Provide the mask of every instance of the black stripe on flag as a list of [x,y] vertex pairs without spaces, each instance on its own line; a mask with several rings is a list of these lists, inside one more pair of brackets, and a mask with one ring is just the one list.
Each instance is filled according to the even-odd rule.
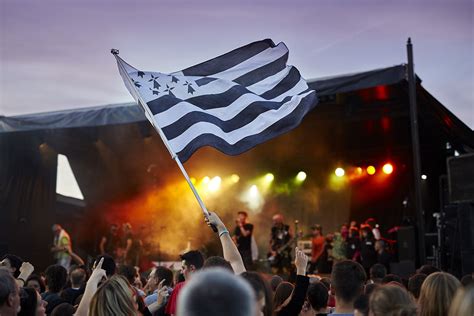
[[253,70],[243,75],[238,78],[233,80],[235,82],[244,86],[249,86],[254,84],[265,79],[266,78],[276,74],[277,73],[286,68],[286,64],[288,59],[288,52],[276,60],[268,64]]
[[299,125],[304,116],[316,105],[316,94],[313,92],[304,97],[294,111],[282,119],[278,121],[260,133],[246,137],[232,145],[228,143],[223,139],[212,134],[204,134],[200,135],[191,141],[184,149],[177,153],[181,161],[184,162],[189,159],[194,152],[201,147],[206,146],[210,146],[215,148],[225,154],[232,155],[237,155],[249,150],[258,144],[262,143],[287,132]]
[[186,76],[212,76],[212,75],[233,67],[265,50],[266,49],[276,47],[275,43],[270,39],[265,39],[265,40],[254,42],[212,59],[194,66],[182,70],[182,73]]
[[210,114],[202,112],[192,112],[188,113],[174,123],[163,128],[163,131],[168,139],[172,139],[180,135],[193,125],[200,122],[208,122],[217,126],[226,133],[236,129],[240,128],[254,120],[260,114],[270,110],[274,110],[280,108],[283,104],[291,99],[290,95],[281,102],[263,101],[259,101],[251,103],[242,111],[228,121],[224,121]]
[[[224,92],[219,94],[207,94],[186,99],[185,101],[205,110],[216,108],[225,107],[232,103],[244,94],[254,94],[244,87],[239,85],[233,85],[231,88]],[[268,100],[283,94],[295,86],[301,79],[300,74],[293,66],[288,75],[279,83],[273,88],[262,94],[261,97]],[[163,112],[171,108],[183,100],[177,98],[169,95],[164,96],[153,100],[147,103],[153,115]]]

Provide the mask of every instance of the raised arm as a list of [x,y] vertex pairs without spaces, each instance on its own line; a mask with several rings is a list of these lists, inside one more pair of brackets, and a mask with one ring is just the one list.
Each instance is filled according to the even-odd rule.
[[77,316],[87,316],[89,311],[90,304],[94,295],[97,291],[98,285],[102,278],[106,278],[106,273],[104,269],[102,269],[102,265],[105,258],[102,258],[96,266],[87,282],[83,296],[76,312],[74,315]]
[[216,226],[221,243],[223,251],[224,258],[229,261],[233,269],[235,274],[238,275],[246,271],[242,258],[236,246],[231,237],[229,232],[221,220],[216,213],[212,212],[206,220],[209,225],[212,224]]

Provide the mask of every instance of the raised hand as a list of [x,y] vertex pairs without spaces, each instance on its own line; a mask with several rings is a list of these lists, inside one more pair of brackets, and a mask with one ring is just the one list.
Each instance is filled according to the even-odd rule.
[[88,283],[92,281],[94,283],[98,284],[103,278],[107,278],[106,273],[106,272],[103,268],[102,270],[102,266],[104,259],[104,257],[102,257],[99,262],[100,263],[94,264],[94,268],[89,279]]
[[209,226],[213,225],[216,227],[219,234],[223,231],[225,231],[227,230],[224,224],[215,212],[209,212],[209,215],[205,217],[205,220],[208,225]]
[[306,269],[308,262],[308,258],[304,252],[302,251],[297,247],[295,249],[295,264],[297,271],[297,275],[305,275],[306,273]]
[[169,296],[168,287],[166,286],[164,286],[165,279],[163,279],[158,285],[157,292],[158,296],[157,301],[159,305],[160,306],[162,306],[165,302],[166,304],[167,297]]

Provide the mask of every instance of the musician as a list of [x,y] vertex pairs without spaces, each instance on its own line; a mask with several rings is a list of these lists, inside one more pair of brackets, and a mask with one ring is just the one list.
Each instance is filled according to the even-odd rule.
[[51,251],[54,255],[55,260],[56,258],[56,263],[62,266],[68,270],[70,266],[72,258],[71,255],[72,252],[71,239],[68,233],[58,224],[53,224],[52,229],[54,236],[53,245]]
[[322,233],[322,227],[319,225],[314,225],[310,228],[312,228],[312,249],[311,262],[310,271],[314,273],[320,272],[324,261],[323,255],[325,248],[325,238]]
[[117,224],[113,223],[110,227],[108,234],[102,237],[99,247],[100,253],[101,255],[108,254],[114,257],[115,259],[117,250],[118,246],[119,248],[120,239],[119,232],[119,228]]
[[290,226],[285,224],[284,223],[284,217],[280,214],[275,214],[272,219],[273,225],[271,229],[270,250],[268,258],[274,274],[287,274],[290,270],[292,266],[291,263],[291,246],[292,236],[290,232]]
[[247,212],[243,211],[239,211],[237,214],[236,225],[232,239],[233,239],[236,244],[243,261],[246,269],[250,269],[252,265],[252,256],[251,245],[253,229],[253,225],[247,222],[248,216]]
[[134,234],[133,235],[132,227],[130,223],[125,223],[122,225],[123,233],[122,239],[121,246],[123,250],[123,263],[127,265],[139,266],[139,261],[141,250],[142,245],[142,241]]

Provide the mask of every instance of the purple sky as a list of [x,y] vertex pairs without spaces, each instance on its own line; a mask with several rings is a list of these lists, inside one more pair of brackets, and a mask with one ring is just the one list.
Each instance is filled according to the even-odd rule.
[[167,72],[172,72],[211,58],[252,41],[268,38],[286,43],[290,50],[290,63],[296,66],[306,79],[380,68],[406,62],[405,42],[410,35],[414,43],[415,70],[422,79],[424,87],[470,127],[474,129],[474,43],[473,2],[469,0],[438,1],[434,0],[370,0],[246,1],[202,0],[197,1],[157,0],[124,1],[114,0],[57,0],[0,0],[0,115],[12,115],[133,101],[120,78],[113,56],[109,52],[110,48],[119,48],[123,59],[140,69]]

